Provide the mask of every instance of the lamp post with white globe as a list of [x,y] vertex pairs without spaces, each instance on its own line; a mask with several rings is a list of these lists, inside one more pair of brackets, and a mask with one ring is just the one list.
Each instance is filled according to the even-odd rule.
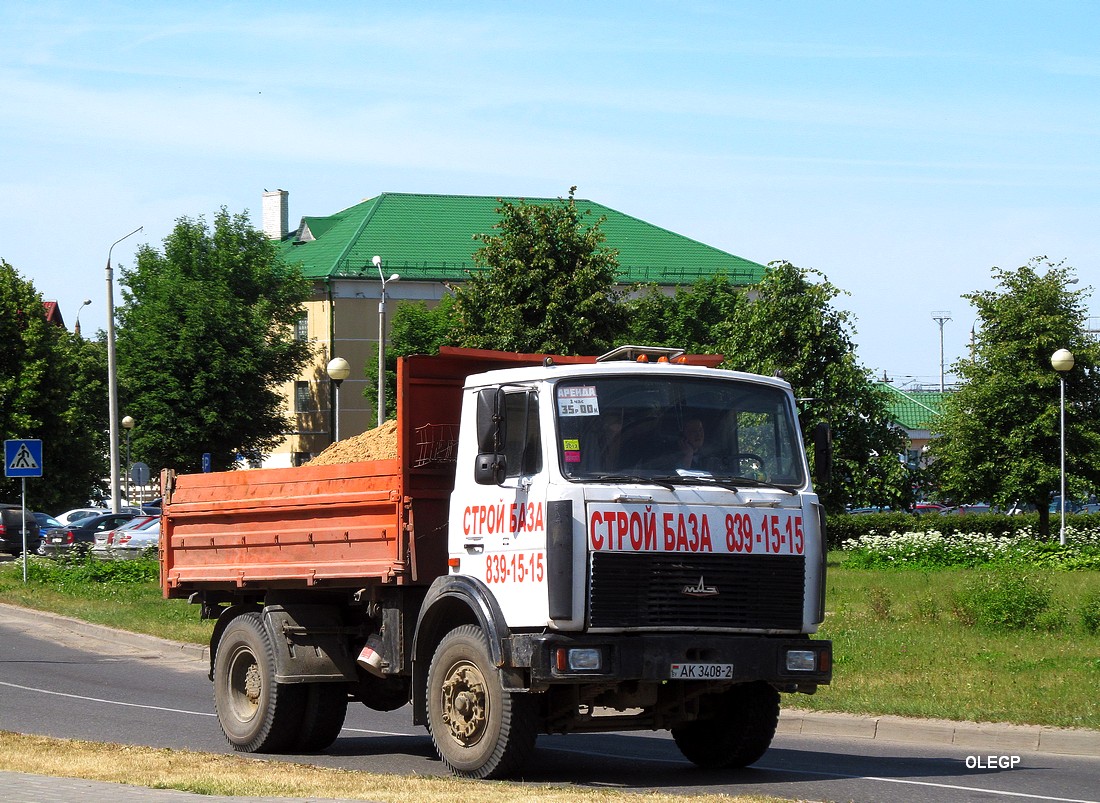
[[1065,434],[1065,374],[1074,367],[1074,354],[1065,348],[1056,351],[1051,358],[1051,365],[1059,373],[1060,387],[1060,451],[1061,455],[1060,478],[1060,545],[1066,545],[1065,522],[1066,489],[1065,482],[1066,471],[1065,467],[1066,457]]
[[341,383],[350,376],[351,370],[350,365],[347,360],[342,357],[336,357],[327,362],[326,372],[335,387],[334,400],[333,421],[334,433],[334,442],[339,441],[339,393]]

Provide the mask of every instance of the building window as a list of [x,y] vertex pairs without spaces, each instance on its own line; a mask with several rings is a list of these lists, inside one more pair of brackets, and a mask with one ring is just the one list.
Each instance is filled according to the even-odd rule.
[[304,313],[295,321],[294,337],[296,341],[303,342],[308,341],[309,337],[308,332],[308,315]]
[[292,465],[295,467],[299,467],[306,464],[311,460],[312,456],[310,452],[295,451],[292,455]]
[[316,406],[310,383],[307,381],[299,381],[295,383],[295,412],[300,413],[312,412],[316,410]]

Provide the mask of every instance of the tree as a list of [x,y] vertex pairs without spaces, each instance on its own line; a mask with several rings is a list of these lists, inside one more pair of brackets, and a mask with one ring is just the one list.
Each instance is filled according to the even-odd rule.
[[[41,439],[43,448],[43,476],[26,481],[28,505],[34,509],[58,511],[83,504],[96,495],[108,468],[106,457],[106,390],[99,397],[95,392],[105,376],[105,352],[94,343],[83,340],[47,322],[41,295],[12,265],[0,259],[0,337],[6,345],[0,352],[0,428],[5,438]],[[0,478],[0,489],[5,501],[20,497],[22,481]]]
[[708,353],[714,351],[716,327],[735,318],[748,299],[744,290],[730,283],[726,276],[718,275],[696,281],[690,288],[678,287],[670,297],[655,286],[650,286],[644,294],[623,303],[627,311],[625,335],[618,338],[619,344],[657,345],[681,348],[690,353]]
[[239,457],[257,458],[273,449],[289,431],[280,385],[294,379],[310,359],[309,344],[295,340],[292,328],[310,291],[299,271],[282,263],[270,241],[250,226],[246,214],[232,216],[223,208],[216,216],[212,232],[204,219],[181,218],[164,242],[163,253],[148,246],[139,249],[135,269],[121,271],[124,303],[120,308],[117,346],[121,412],[134,418],[132,453],[156,470],[165,466],[189,472],[201,469],[201,454],[209,452],[214,470],[232,469]]
[[832,301],[840,292],[826,280],[814,284],[809,277],[815,273],[784,262],[774,262],[756,289],[754,301],[737,307],[737,314],[717,327],[715,342],[726,357],[722,367],[780,376],[790,382],[800,403],[800,419],[804,435],[809,438],[818,422],[829,422],[833,433],[833,472],[829,486],[817,488],[829,510],[840,511],[847,505],[884,505],[904,509],[913,501],[908,473],[900,458],[906,447],[905,434],[890,424],[885,395],[873,386],[868,372],[857,364],[852,341],[852,326],[849,313],[833,308]]
[[618,304],[623,292],[615,289],[618,271],[616,252],[604,246],[605,237],[600,230],[602,218],[588,227],[575,203],[573,186],[567,199],[546,205],[502,202],[497,234],[478,234],[473,238],[483,244],[472,256],[482,270],[470,272],[467,284],[455,288],[457,321],[453,334],[457,343],[463,346],[536,353],[587,354],[606,352],[624,326],[624,308]]
[[1054,351],[1065,347],[1074,353],[1076,366],[1066,374],[1067,480],[1069,494],[1082,495],[1100,484],[1100,346],[1084,333],[1086,291],[1068,289],[1076,280],[1070,267],[1039,257],[1014,270],[993,268],[997,289],[963,295],[977,308],[980,334],[971,357],[957,362],[954,369],[964,380],[961,390],[945,398],[944,411],[936,427],[939,437],[932,441],[933,464],[942,492],[959,502],[987,501],[1003,506],[1027,502],[1039,509],[1041,534],[1049,534],[1049,503],[1060,484],[1060,403],[1059,376],[1050,364]]

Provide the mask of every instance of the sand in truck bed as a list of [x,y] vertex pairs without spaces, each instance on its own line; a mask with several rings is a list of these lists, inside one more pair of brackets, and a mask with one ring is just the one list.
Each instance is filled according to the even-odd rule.
[[327,465],[372,460],[390,460],[397,459],[397,425],[395,420],[384,422],[381,426],[352,437],[341,440],[332,444],[307,463],[307,465]]

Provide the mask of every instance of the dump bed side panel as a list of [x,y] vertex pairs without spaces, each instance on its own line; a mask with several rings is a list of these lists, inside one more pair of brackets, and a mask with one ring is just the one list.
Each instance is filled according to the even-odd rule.
[[403,502],[400,492],[400,462],[391,460],[308,467],[180,475],[166,501],[162,539],[162,583],[166,596],[184,596],[198,588],[242,589],[273,586],[297,587],[359,585],[369,580],[394,581],[404,570],[401,551]]

